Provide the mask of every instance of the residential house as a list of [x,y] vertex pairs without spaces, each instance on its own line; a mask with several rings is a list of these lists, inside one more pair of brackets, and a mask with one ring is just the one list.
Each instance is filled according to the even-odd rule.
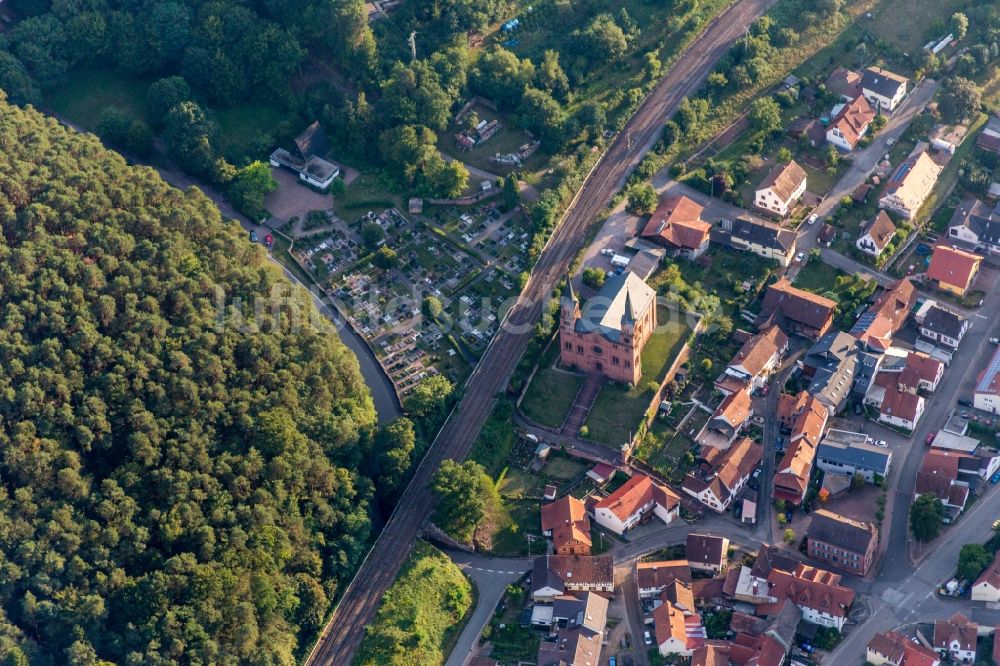
[[691,662],[691,666],[730,666],[730,652],[731,648],[729,643],[725,641],[707,641],[705,645],[697,649],[692,653]]
[[995,414],[1000,412],[1000,347],[997,346],[986,368],[980,372],[974,392],[973,399],[975,408]]
[[797,235],[795,231],[772,223],[741,216],[734,220],[723,219],[721,224],[722,230],[728,234],[728,244],[735,249],[750,252],[767,259],[776,260],[782,267],[788,267],[791,263],[795,253],[795,247]]
[[927,277],[937,282],[938,288],[957,295],[963,295],[969,290],[982,262],[982,257],[973,253],[958,249],[943,244],[939,244],[935,246],[927,272]]
[[534,560],[531,582],[533,600],[537,603],[552,603],[555,597],[571,592],[593,592],[612,593],[614,588],[613,557],[609,555],[587,556],[544,555]]
[[607,619],[608,600],[600,595],[586,592],[576,597],[570,596],[557,599],[553,606],[553,625],[558,627],[553,640],[544,640],[540,642],[536,662],[537,666],[596,666],[599,662]]
[[969,321],[963,317],[941,306],[929,298],[914,315],[922,336],[938,346],[952,351],[957,349],[970,325]]
[[759,466],[763,456],[763,448],[747,437],[743,437],[727,449],[706,448],[707,470],[698,469],[688,473],[683,481],[682,490],[709,508],[719,513],[725,512]]
[[912,351],[907,354],[906,361],[902,371],[899,375],[899,389],[913,393],[924,391],[930,393],[935,391],[943,376],[944,368],[944,363],[922,352]]
[[1000,204],[992,209],[979,200],[964,201],[955,211],[949,224],[948,236],[950,241],[972,250],[976,250],[992,254],[1000,254]]
[[936,653],[922,644],[894,631],[883,633],[877,633],[867,644],[866,661],[874,666],[880,666],[887,664],[894,666],[939,666],[940,662]]
[[971,588],[971,597],[972,601],[983,601],[993,603],[1000,602],[1000,554],[997,554],[992,561],[980,575],[973,584]]
[[803,360],[803,377],[810,380],[808,392],[819,400],[831,414],[837,414],[843,409],[852,389],[858,360],[859,346],[857,339],[849,333],[833,330],[821,337],[809,351]]
[[332,149],[318,121],[307,127],[295,140],[295,147],[290,151],[283,148],[276,149],[269,158],[269,162],[272,167],[285,169],[298,175],[300,182],[324,192],[328,191],[333,182],[340,173],[338,166],[324,159]]
[[942,169],[925,151],[919,151],[909,157],[897,167],[887,182],[883,195],[879,202],[879,207],[896,212],[908,220],[912,220],[931,192]]
[[668,600],[662,603],[653,610],[653,616],[656,639],[656,644],[661,655],[674,655],[689,657],[693,654],[694,650],[703,646],[705,642],[705,632],[699,616],[695,613],[687,614]]
[[776,323],[789,335],[798,335],[817,340],[829,331],[832,326],[837,303],[832,300],[804,290],[793,287],[790,281],[783,277],[777,282],[769,286],[762,301],[761,312],[758,318],[758,328],[764,328]]
[[955,520],[965,508],[970,492],[968,482],[959,479],[960,460],[966,456],[960,453],[933,449],[926,454],[916,478],[914,498],[924,494],[932,494],[938,498],[945,511],[944,522],[949,524]]
[[727,568],[729,556],[729,539],[712,535],[689,533],[687,537],[685,554],[692,570],[715,574],[723,573]]
[[636,566],[636,579],[640,597],[645,598],[658,597],[663,589],[676,580],[690,584],[692,580],[691,569],[688,560],[670,560],[668,561],[653,561],[649,562],[637,561]]
[[593,510],[595,520],[602,526],[620,535],[637,525],[649,514],[655,515],[665,523],[671,523],[679,514],[680,497],[669,488],[661,485],[644,475],[635,475],[615,491],[595,504]]
[[956,613],[946,620],[937,620],[934,627],[933,644],[936,651],[943,656],[949,657],[954,661],[964,664],[973,664],[976,660],[978,625],[960,613]]
[[584,503],[569,494],[541,507],[541,525],[543,534],[551,539],[554,552],[559,555],[590,555],[592,545],[589,520]]
[[775,166],[758,186],[755,193],[754,205],[759,208],[784,217],[788,215],[805,192],[807,184],[807,174],[802,167],[793,160],[786,164]]
[[827,127],[826,138],[828,142],[844,152],[849,152],[855,149],[859,142],[867,133],[876,114],[863,95],[858,94],[854,99],[840,104]]
[[894,111],[906,96],[908,79],[904,77],[879,67],[869,67],[863,72],[860,84],[863,94],[874,107],[889,111]]
[[779,366],[788,346],[788,338],[775,324],[749,338],[731,360],[723,373],[715,382],[715,386],[724,393],[729,394],[745,388],[751,392],[757,391],[765,385],[768,378]]
[[878,421],[912,432],[916,427],[926,408],[926,401],[922,396],[906,391],[902,391],[897,388],[888,387],[879,406],[879,414]]
[[892,453],[887,447],[875,446],[867,434],[831,429],[817,448],[816,463],[819,468],[830,474],[840,474],[852,477],[859,473],[868,483],[873,483],[876,476],[884,479],[888,474],[891,465]]
[[895,335],[904,325],[907,317],[916,302],[916,290],[909,278],[904,278],[892,284],[879,294],[873,303],[858,319],[850,330],[850,334],[856,337],[866,350],[880,354],[885,352],[890,346]]
[[708,248],[711,226],[701,218],[703,207],[685,195],[663,197],[641,233],[641,237],[673,251],[678,255],[690,259],[696,259]]
[[977,138],[976,146],[984,150],[1000,154],[1000,116],[991,114],[985,126]]
[[641,353],[657,325],[656,292],[629,270],[620,275],[608,278],[600,291],[582,310],[574,292],[571,278],[567,280],[566,296],[562,300],[560,325],[561,361],[564,365],[595,373],[619,382],[637,385],[642,376]]
[[725,396],[696,439],[699,444],[720,449],[727,449],[740,433],[753,414],[752,401],[747,389],[743,388]]
[[839,95],[845,100],[852,100],[862,93],[861,84],[862,76],[860,73],[841,67],[837,67],[830,75],[825,83],[827,90],[835,94]]
[[802,406],[791,429],[788,446],[781,461],[777,466],[773,481],[773,496],[778,499],[782,499],[795,506],[799,505],[804,498],[808,487],[817,448],[822,438],[829,415],[827,408],[814,396],[809,395],[802,402]]
[[765,617],[773,616],[779,612],[786,601],[790,601],[801,609],[803,619],[818,625],[842,630],[855,597],[855,591],[840,584],[842,575],[799,563],[792,572],[774,568],[767,576],[769,588],[768,593],[775,601],[757,605],[756,614]]
[[813,512],[810,525],[807,531],[808,555],[814,559],[821,560],[826,564],[854,575],[865,576],[872,567],[878,542],[878,529],[871,523],[854,520],[824,509]]
[[896,232],[896,228],[890,217],[886,214],[884,210],[880,210],[873,220],[862,225],[860,229],[860,234],[856,242],[856,248],[874,257],[879,257],[892,241]]

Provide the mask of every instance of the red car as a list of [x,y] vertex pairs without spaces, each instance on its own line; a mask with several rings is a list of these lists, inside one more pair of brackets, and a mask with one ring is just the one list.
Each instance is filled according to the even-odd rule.
[[265,236],[264,241],[264,243],[267,248],[270,248],[273,244],[273,236],[269,233]]
[[931,445],[937,433],[935,431],[928,434],[925,441],[926,445],[929,446]]

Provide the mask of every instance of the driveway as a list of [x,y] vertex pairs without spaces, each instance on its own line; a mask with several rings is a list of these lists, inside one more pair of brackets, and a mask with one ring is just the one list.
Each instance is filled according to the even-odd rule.
[[533,560],[529,559],[512,559],[490,558],[479,555],[457,551],[448,551],[447,555],[475,582],[478,590],[478,601],[471,617],[464,628],[451,654],[446,662],[446,666],[462,666],[475,655],[473,651],[477,646],[479,637],[493,615],[495,609],[508,586],[530,570]]
[[321,194],[301,184],[296,175],[282,168],[271,167],[272,174],[279,187],[265,196],[264,205],[274,218],[284,222],[294,217],[304,219],[308,212],[315,210],[324,210],[332,207],[333,199],[329,194]]

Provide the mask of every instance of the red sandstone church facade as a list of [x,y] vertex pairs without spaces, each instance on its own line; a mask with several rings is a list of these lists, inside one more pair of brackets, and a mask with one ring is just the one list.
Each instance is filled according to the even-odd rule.
[[570,282],[562,302],[560,326],[561,361],[563,365],[598,374],[619,382],[637,385],[642,376],[641,357],[642,350],[657,325],[655,291],[636,275],[627,271],[622,274],[608,279],[599,293],[587,302],[582,310]]

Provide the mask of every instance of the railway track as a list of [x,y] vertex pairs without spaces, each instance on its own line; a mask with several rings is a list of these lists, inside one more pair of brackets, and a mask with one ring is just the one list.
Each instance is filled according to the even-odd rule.
[[738,0],[710,23],[690,45],[625,126],[587,178],[539,258],[518,303],[509,312],[465,386],[463,396],[426,453],[392,515],[345,592],[305,663],[311,666],[345,666],[350,663],[363,638],[365,626],[373,620],[381,598],[396,576],[434,505],[428,482],[443,460],[464,458],[532,336],[532,324],[540,318],[545,302],[585,242],[588,229],[658,137],[664,121],[684,97],[693,93],[734,39],[745,33],[743,29],[761,15],[775,0]]

